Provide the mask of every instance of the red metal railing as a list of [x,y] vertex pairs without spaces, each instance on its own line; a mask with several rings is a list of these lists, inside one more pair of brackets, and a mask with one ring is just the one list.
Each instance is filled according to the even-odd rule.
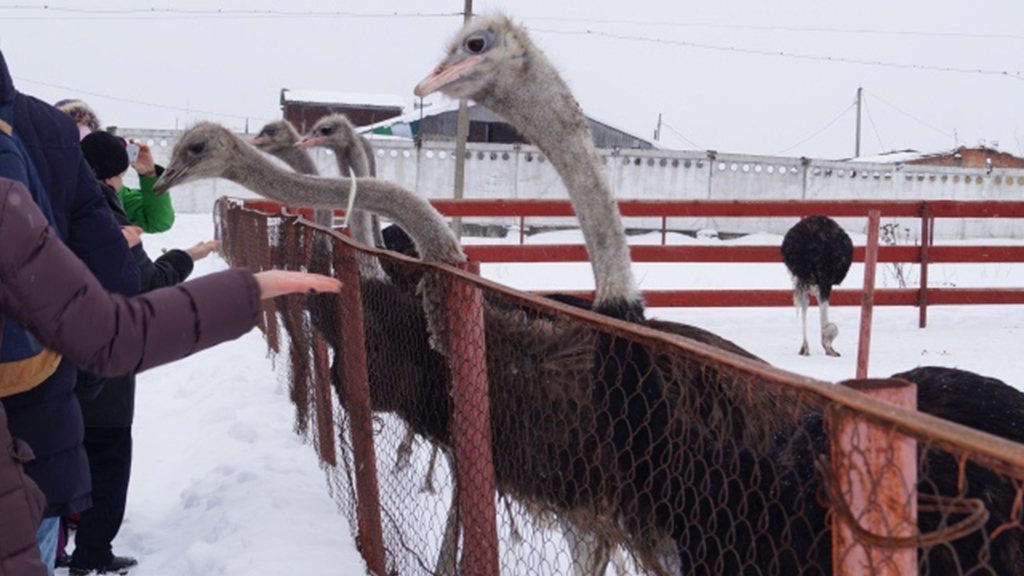
[[[780,250],[774,246],[665,246],[668,218],[695,216],[742,217],[799,217],[811,214],[823,214],[833,217],[867,217],[870,211],[877,210],[881,217],[921,218],[922,243],[917,246],[879,246],[877,263],[915,263],[921,267],[920,286],[915,288],[876,290],[874,305],[880,306],[919,306],[919,326],[926,327],[928,305],[1004,304],[1024,304],[1024,288],[933,288],[928,285],[928,265],[939,263],[1024,263],[1024,246],[934,246],[934,219],[939,218],[1024,218],[1024,202],[968,201],[620,201],[620,209],[624,217],[658,217],[662,219],[662,245],[640,245],[630,247],[634,262],[657,263],[736,262],[741,263],[764,263],[781,262]],[[584,245],[524,245],[525,218],[565,217],[574,215],[570,202],[560,200],[436,200],[431,202],[441,213],[451,217],[520,217],[520,245],[465,246],[466,253],[473,262],[490,263],[585,262],[589,259]],[[745,290],[669,290],[644,292],[647,305],[654,307],[784,307],[793,305],[790,290]],[[831,304],[837,306],[860,306],[861,289],[840,289],[832,292]],[[280,210],[279,204],[264,200],[245,201],[247,207],[270,213]],[[865,262],[865,248],[855,247],[854,262]],[[593,298],[593,292],[570,290],[571,294]]]

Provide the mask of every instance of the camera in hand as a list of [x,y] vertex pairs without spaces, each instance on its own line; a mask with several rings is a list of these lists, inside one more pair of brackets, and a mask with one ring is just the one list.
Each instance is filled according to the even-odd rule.
[[127,152],[130,163],[135,163],[138,159],[140,148],[139,144],[133,142],[129,142],[126,147]]

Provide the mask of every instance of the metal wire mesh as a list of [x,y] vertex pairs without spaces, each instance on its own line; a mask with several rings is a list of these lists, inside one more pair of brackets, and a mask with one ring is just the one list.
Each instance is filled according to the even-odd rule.
[[[259,214],[226,200],[219,205],[218,229],[224,255],[233,266],[290,268],[336,275],[346,283],[342,296],[291,296],[266,307],[263,323],[269,347],[286,359],[290,396],[296,408],[296,429],[316,447],[339,509],[346,515],[371,573],[390,574],[806,574],[860,573],[1013,574],[1024,572],[1024,539],[1020,525],[1024,495],[1024,448],[912,413],[895,411],[845,386],[833,386],[776,370],[734,344],[695,327],[656,321],[625,323],[491,284],[467,273],[366,248],[291,216]],[[990,430],[1012,430],[1016,424],[986,421],[1024,413],[1024,404],[979,405],[983,392],[953,389],[935,373],[915,371],[903,375],[917,383],[916,398],[923,412]],[[854,382],[870,390],[901,387],[905,381]]]

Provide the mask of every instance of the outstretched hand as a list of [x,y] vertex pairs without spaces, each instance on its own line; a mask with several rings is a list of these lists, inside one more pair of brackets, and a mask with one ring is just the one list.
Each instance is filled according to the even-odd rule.
[[287,294],[310,292],[340,292],[342,284],[339,280],[321,275],[293,271],[275,270],[270,270],[254,274],[259,286],[261,299],[268,299]]
[[203,259],[212,252],[219,249],[220,245],[220,240],[211,240],[209,241],[203,241],[183,251],[189,254],[193,261],[197,261]]

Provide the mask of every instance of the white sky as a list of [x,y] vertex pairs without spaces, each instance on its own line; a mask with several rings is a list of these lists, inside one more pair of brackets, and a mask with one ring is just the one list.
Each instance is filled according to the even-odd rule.
[[[858,85],[866,91],[861,154],[907,148],[929,151],[996,141],[1003,150],[1024,155],[1024,4],[1018,0],[992,0],[981,5],[949,0],[853,1],[741,0],[710,2],[639,0],[628,2],[474,0],[474,10],[504,9],[531,29],[535,40],[561,68],[587,113],[649,138],[663,112],[662,145],[672,148],[836,158],[853,156],[856,115],[852,105]],[[412,108],[412,87],[437,63],[445,43],[460,26],[461,0],[378,0],[373,2],[134,0],[65,1],[46,10],[23,8],[41,3],[0,6],[0,44],[21,90],[49,101],[78,96],[96,107],[106,125],[179,128],[200,119],[211,119],[241,130],[249,117],[250,130],[279,115],[280,88],[397,94]],[[909,65],[903,68],[755,54],[750,51]],[[1010,76],[924,70],[919,66],[1008,72]],[[165,10],[239,10],[247,14],[222,15],[170,13]],[[297,15],[253,15],[257,10],[286,11]],[[399,17],[395,14],[454,14],[429,17]],[[157,14],[115,12],[153,8]]]

